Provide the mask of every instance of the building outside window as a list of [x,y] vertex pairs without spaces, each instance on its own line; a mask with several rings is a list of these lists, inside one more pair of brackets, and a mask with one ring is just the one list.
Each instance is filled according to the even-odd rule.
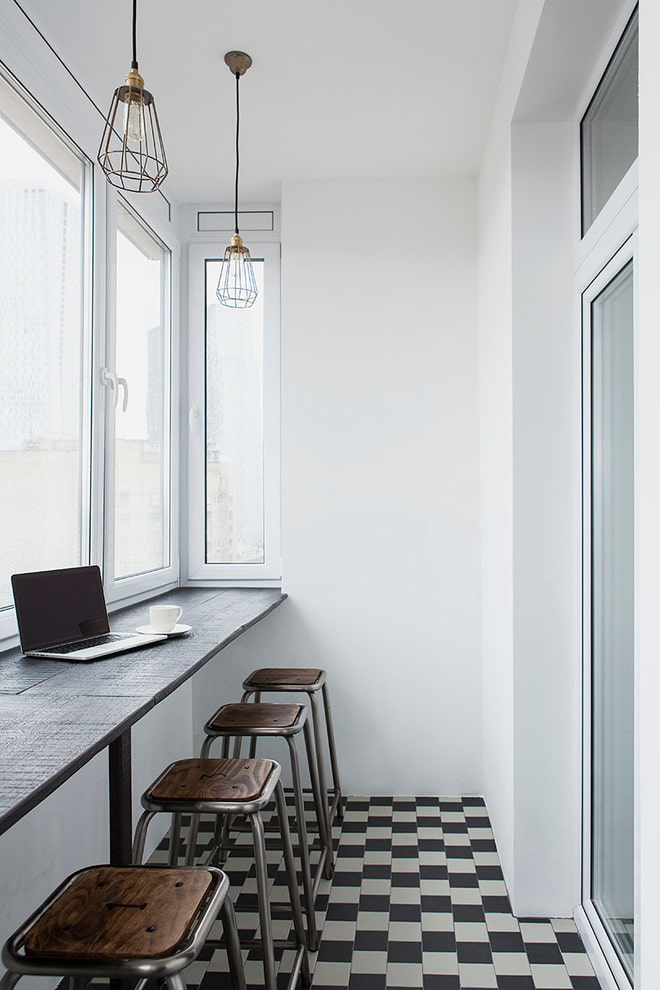
[[91,245],[85,235],[90,167],[84,156],[7,81],[0,77],[0,276],[0,499],[3,509],[0,515],[0,608],[11,608],[10,572],[76,565],[88,557],[89,458],[89,324],[87,270]]

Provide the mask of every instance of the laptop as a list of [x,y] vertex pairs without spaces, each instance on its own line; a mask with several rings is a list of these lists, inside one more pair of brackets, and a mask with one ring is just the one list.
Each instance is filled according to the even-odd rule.
[[161,634],[111,633],[99,566],[93,565],[46,571],[16,574],[11,577],[21,648],[25,655],[72,661],[89,661],[126,651],[136,649],[168,638]]

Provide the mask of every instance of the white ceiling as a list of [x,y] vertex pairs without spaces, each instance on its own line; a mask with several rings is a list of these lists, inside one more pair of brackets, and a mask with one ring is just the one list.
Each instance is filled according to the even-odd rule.
[[[264,203],[279,199],[281,180],[293,178],[380,178],[475,174],[478,168],[503,61],[516,0],[304,0],[138,0],[138,60],[145,84],[155,97],[171,171],[162,189],[170,199],[200,202],[230,201],[233,193],[234,81],[222,58],[227,50],[248,51],[255,63],[241,81],[241,200]],[[24,0],[24,5],[103,111],[130,66],[132,0]]]

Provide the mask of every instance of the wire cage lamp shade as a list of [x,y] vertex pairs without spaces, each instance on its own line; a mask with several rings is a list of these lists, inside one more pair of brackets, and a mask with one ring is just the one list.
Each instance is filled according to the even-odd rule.
[[130,71],[125,78],[125,84],[115,90],[106,120],[97,158],[110,184],[122,190],[141,193],[156,191],[169,172],[153,95],[144,88],[144,80],[138,70],[136,42],[137,0],[133,0],[133,58]]
[[250,56],[242,52],[228,52],[223,59],[236,79],[236,125],[235,148],[235,192],[234,201],[235,231],[230,243],[225,250],[216,291],[216,296],[221,304],[230,308],[247,308],[253,305],[258,295],[256,279],[249,250],[244,244],[239,232],[238,217],[239,144],[240,107],[239,96],[239,80],[252,63]]
[[217,299],[224,305],[231,308],[247,308],[253,305],[258,295],[256,280],[249,249],[244,245],[239,233],[235,233],[225,250],[216,292]]

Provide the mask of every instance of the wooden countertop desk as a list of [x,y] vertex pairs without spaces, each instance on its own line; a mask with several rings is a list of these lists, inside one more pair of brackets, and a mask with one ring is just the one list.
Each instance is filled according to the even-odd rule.
[[[0,834],[12,826],[101,750],[108,747],[110,807],[110,863],[130,863],[131,839],[131,726],[242,633],[279,606],[286,597],[279,589],[180,589],[163,594],[163,599],[183,606],[182,620],[193,628],[189,635],[164,641],[145,648],[90,663],[74,663],[26,657],[17,649],[0,654]],[[128,631],[145,622],[148,606],[161,599],[155,599],[117,611],[111,617],[112,631]]]

